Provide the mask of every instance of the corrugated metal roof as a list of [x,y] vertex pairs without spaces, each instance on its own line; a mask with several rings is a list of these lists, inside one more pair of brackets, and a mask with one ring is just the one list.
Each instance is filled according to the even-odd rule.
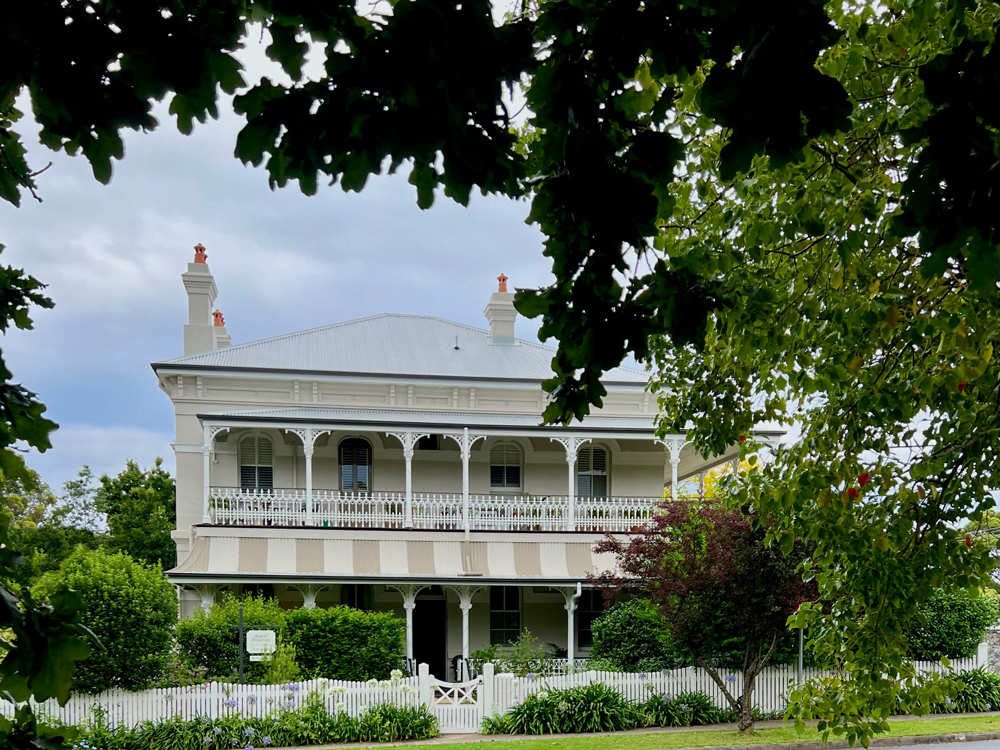
[[[507,429],[540,428],[540,419],[539,415],[487,414],[464,412],[423,412],[403,410],[373,410],[306,407],[215,412],[199,414],[200,418],[208,420],[308,422],[326,424],[410,425],[432,427],[495,427]],[[570,428],[574,431],[599,430],[618,430],[639,431],[653,435],[655,427],[653,416],[639,417],[629,417],[590,415],[581,421],[575,421]],[[555,432],[565,429],[559,426],[549,425],[545,429]]]
[[[520,339],[511,344],[492,344],[488,331],[429,316],[381,314],[155,363],[154,368],[160,365],[369,374],[541,380],[552,377],[551,361],[556,349]],[[645,384],[648,376],[640,370],[618,367],[606,374],[605,382]]]

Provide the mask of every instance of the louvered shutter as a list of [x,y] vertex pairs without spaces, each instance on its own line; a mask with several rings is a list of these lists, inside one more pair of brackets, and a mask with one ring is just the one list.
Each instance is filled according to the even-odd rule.
[[521,486],[521,470],[520,466],[521,458],[520,450],[516,445],[509,443],[498,443],[491,449],[490,458],[490,475],[491,487],[498,488],[516,488]]
[[370,490],[369,483],[370,451],[369,445],[362,443],[358,443],[355,448],[355,488],[359,491],[366,491]]
[[273,446],[270,440],[259,437],[257,440],[257,484],[259,488],[269,489],[273,488]]
[[607,450],[599,447],[588,447],[580,450],[577,459],[577,494],[581,497],[602,497],[607,496],[608,485],[607,470]]
[[242,439],[239,444],[240,482],[242,489],[273,489],[273,447],[271,441],[263,437],[249,436]]
[[365,492],[370,490],[371,457],[371,448],[366,441],[358,439],[352,439],[342,442],[340,447],[341,465],[341,490],[346,491],[360,491]]

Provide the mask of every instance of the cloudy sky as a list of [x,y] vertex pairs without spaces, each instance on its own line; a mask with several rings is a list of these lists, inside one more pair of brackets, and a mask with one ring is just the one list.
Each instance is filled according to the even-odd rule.
[[[158,455],[173,469],[171,408],[168,397],[158,390],[149,362],[180,355],[187,304],[180,278],[197,242],[206,245],[220,294],[217,305],[225,314],[234,344],[380,312],[427,314],[485,328],[483,309],[501,271],[517,286],[540,286],[551,279],[537,228],[524,225],[527,203],[475,196],[467,209],[440,196],[431,211],[419,211],[405,174],[371,179],[362,194],[345,194],[336,186],[307,199],[293,187],[271,193],[264,171],[245,167],[232,156],[236,135],[243,122],[225,103],[223,116],[186,137],[178,134],[163,105],[156,110],[162,126],[150,135],[126,131],[126,154],[108,187],[96,183],[85,160],[52,153],[39,145],[31,123],[21,126],[33,167],[54,163],[39,179],[40,204],[26,196],[19,210],[0,202],[0,241],[7,245],[1,261],[22,267],[48,285],[57,308],[35,313],[35,331],[8,333],[2,348],[15,378],[40,395],[61,428],[53,435],[54,450],[27,458],[53,488],[72,477],[83,463],[99,472],[120,470],[129,457],[147,465]],[[254,34],[245,58],[250,76],[273,75]],[[517,335],[533,340],[538,322],[520,319]]]

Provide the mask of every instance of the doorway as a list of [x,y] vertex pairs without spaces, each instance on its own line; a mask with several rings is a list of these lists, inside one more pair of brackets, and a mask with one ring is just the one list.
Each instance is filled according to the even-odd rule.
[[416,664],[427,663],[431,674],[438,680],[447,680],[447,604],[440,587],[432,587],[426,593],[418,595],[413,613],[413,653]]

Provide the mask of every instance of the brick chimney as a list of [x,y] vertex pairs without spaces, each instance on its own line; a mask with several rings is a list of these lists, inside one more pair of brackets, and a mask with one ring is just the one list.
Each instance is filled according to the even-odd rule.
[[498,344],[511,344],[515,342],[515,324],[517,313],[514,307],[514,293],[507,291],[508,276],[502,274],[497,277],[498,283],[498,291],[492,294],[484,312],[490,327],[491,343]]
[[194,261],[189,263],[186,272],[182,274],[182,279],[188,298],[188,323],[184,326],[183,339],[183,352],[185,356],[212,350],[217,348],[216,335],[212,311],[218,292],[216,284],[207,264],[207,253],[205,247],[199,244],[194,247],[195,253]]

